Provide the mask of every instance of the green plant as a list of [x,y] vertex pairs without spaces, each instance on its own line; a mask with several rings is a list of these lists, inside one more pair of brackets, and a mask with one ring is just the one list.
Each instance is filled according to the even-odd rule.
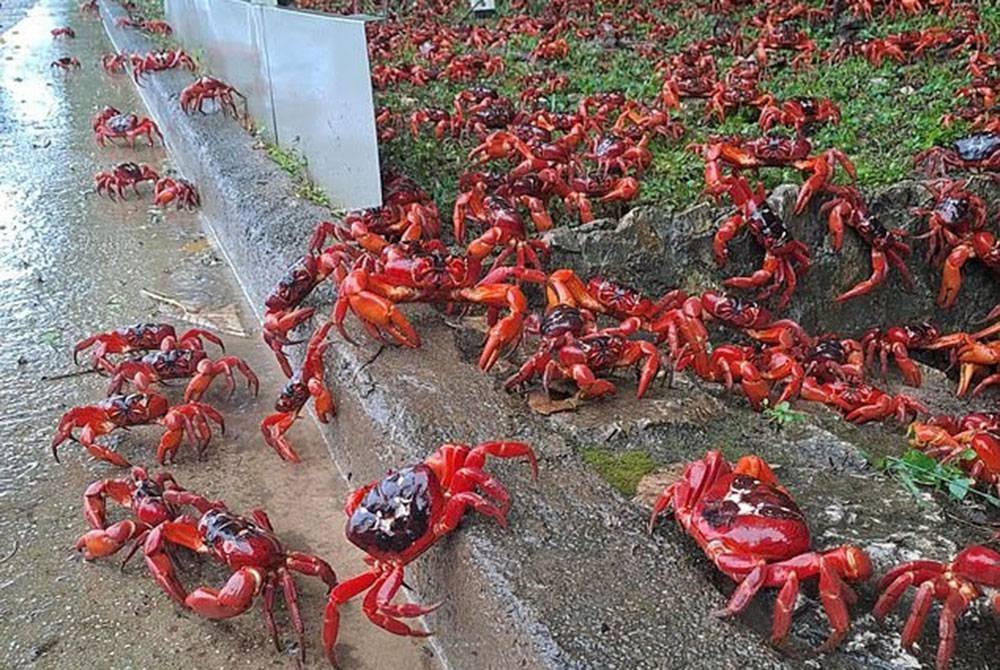
[[[946,492],[952,500],[963,501],[971,494],[994,506],[1000,507],[1000,499],[973,487],[975,483],[958,465],[953,463],[943,464],[921,451],[911,448],[900,457],[887,457],[881,465],[884,470],[898,481],[914,495],[919,495],[920,487],[929,487],[934,490]],[[976,454],[970,449],[961,456],[962,461],[976,458]]]
[[807,419],[805,414],[792,409],[788,402],[780,402],[771,407],[765,399],[765,407],[761,414],[769,423],[774,425],[780,429],[786,426],[804,422]]
[[584,448],[581,453],[584,461],[597,470],[598,474],[624,495],[632,497],[635,493],[637,485],[641,478],[655,470],[656,464],[648,453],[636,450],[621,452],[617,452],[600,448]]
[[307,160],[302,156],[293,150],[283,148],[277,145],[264,142],[264,148],[267,155],[278,167],[290,175],[295,183],[295,192],[297,196],[323,207],[330,207],[330,201],[326,194],[310,180],[307,171]]

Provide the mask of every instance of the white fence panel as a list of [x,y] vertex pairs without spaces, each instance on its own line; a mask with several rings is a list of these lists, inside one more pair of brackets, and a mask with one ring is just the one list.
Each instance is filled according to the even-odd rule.
[[329,196],[334,207],[350,209],[381,205],[381,190],[376,129],[364,21],[252,4],[241,0],[166,0],[166,17],[186,51],[202,56],[210,73],[232,85],[247,97],[249,109],[255,120],[279,146],[295,151],[306,159],[311,179]]

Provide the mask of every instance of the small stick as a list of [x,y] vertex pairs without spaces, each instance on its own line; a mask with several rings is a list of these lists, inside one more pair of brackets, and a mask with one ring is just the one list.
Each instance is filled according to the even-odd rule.
[[41,381],[52,381],[83,376],[93,374],[98,374],[100,371],[96,369],[89,369],[85,370],[81,370],[49,376],[45,375],[41,377]]

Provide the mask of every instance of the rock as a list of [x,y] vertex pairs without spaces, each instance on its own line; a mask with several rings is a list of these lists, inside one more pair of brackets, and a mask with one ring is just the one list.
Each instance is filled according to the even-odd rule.
[[[918,182],[905,181],[879,192],[869,200],[870,211],[888,228],[904,231],[913,252],[907,262],[915,283],[908,292],[897,272],[891,269],[886,282],[867,295],[842,303],[834,303],[835,297],[871,275],[871,251],[852,230],[845,231],[843,249],[836,254],[830,246],[827,223],[819,210],[825,199],[819,196],[800,217],[791,214],[798,189],[795,185],[778,186],[768,198],[772,208],[784,218],[794,237],[804,242],[810,249],[812,264],[796,292],[786,314],[813,331],[859,335],[872,325],[899,324],[933,317],[946,331],[967,329],[1000,301],[1000,282],[975,259],[964,267],[962,289],[955,307],[947,311],[936,308],[935,301],[940,282],[940,269],[929,267],[924,261],[926,242],[912,238],[926,229],[926,219],[911,214],[911,208],[926,204],[929,197]],[[717,268],[712,256],[712,241],[719,224],[729,211],[703,203],[679,213],[648,206],[633,209],[618,222],[603,219],[581,227],[555,229],[548,238],[552,248],[552,267],[573,267],[583,278],[599,274],[658,296],[677,286],[692,292],[719,288],[726,277],[751,273],[760,267],[764,251],[743,232],[729,244],[730,258],[725,268]],[[989,203],[1000,201],[1000,187],[988,178],[975,178],[969,187]]]

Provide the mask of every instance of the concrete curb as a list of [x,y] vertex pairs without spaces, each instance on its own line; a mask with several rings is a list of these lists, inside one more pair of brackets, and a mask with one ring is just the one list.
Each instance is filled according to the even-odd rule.
[[[443,661],[455,668],[588,668],[612,669],[701,668],[837,668],[892,667],[889,642],[859,642],[862,648],[817,659],[777,655],[765,642],[771,607],[765,601],[736,624],[721,623],[709,613],[724,602],[718,590],[728,586],[690,542],[671,526],[647,538],[642,510],[613,491],[577,454],[583,445],[625,450],[648,446],[661,462],[690,458],[725,439],[749,444],[781,442],[776,450],[804,470],[829,458],[824,448],[802,456],[800,442],[760,435],[760,418],[732,419],[742,433],[721,433],[711,424],[734,411],[731,401],[688,386],[637,405],[633,398],[624,397],[574,417],[540,420],[528,414],[521,399],[500,391],[496,377],[474,369],[474,333],[450,329],[432,310],[406,306],[425,343],[419,351],[350,346],[336,339],[330,349],[328,375],[338,403],[338,418],[324,429],[334,463],[359,484],[381,475],[387,467],[417,461],[443,442],[521,439],[533,444],[541,459],[541,478],[534,484],[520,464],[490,464],[513,495],[509,532],[475,518],[407,569],[421,602],[445,602],[429,619]],[[188,72],[163,72],[146,79],[140,93],[161,129],[177,168],[200,188],[206,227],[231,264],[251,304],[258,308],[286,268],[301,254],[315,223],[330,213],[291,196],[293,185],[236,123],[216,115],[187,117],[179,110],[178,94],[192,79]],[[124,13],[116,4],[101,0],[104,24],[117,50],[144,53],[154,45],[137,33],[115,28],[112,22]],[[842,450],[846,460],[864,462],[854,445],[816,428],[808,437],[813,443]],[[322,289],[312,298],[320,313],[330,308],[330,290]],[[344,640],[342,656],[349,666],[350,640]],[[336,566],[345,576],[352,567]]]

